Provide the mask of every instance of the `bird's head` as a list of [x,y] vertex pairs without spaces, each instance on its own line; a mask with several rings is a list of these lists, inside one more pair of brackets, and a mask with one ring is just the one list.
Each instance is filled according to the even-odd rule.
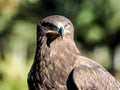
[[61,39],[66,38],[64,37],[70,36],[72,39],[74,34],[74,29],[72,24],[70,20],[63,16],[55,15],[52,16],[49,16],[40,21],[37,26],[37,35],[38,39],[40,37],[45,37],[43,36],[47,37],[49,42],[51,42],[58,38],[59,37],[61,37]]

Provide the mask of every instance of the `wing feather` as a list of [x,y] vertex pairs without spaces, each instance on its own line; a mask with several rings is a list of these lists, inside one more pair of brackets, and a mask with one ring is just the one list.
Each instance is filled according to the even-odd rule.
[[[75,67],[71,73],[72,79],[74,81],[72,81],[77,89],[73,89],[76,90],[120,90],[120,86],[118,82],[116,81],[114,77],[107,72],[107,70],[105,70],[102,66],[91,60],[83,57],[82,57],[78,58],[80,59],[82,58],[81,63],[80,65]],[[70,90],[72,90],[71,88]]]

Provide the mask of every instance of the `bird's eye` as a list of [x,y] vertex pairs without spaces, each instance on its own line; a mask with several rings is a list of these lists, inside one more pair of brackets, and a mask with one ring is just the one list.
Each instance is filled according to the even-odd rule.
[[68,28],[70,24],[70,23],[69,23],[64,26],[66,28]]
[[57,28],[52,24],[48,22],[45,22],[41,25],[43,26],[47,28],[47,29],[54,30]]
[[63,27],[67,27],[68,25],[67,24]]

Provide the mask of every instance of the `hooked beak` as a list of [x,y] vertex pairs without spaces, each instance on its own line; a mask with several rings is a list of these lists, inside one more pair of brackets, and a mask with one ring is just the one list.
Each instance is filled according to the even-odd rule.
[[63,26],[59,26],[61,27],[56,30],[48,30],[47,33],[55,34],[59,34],[63,39],[64,35],[64,27]]

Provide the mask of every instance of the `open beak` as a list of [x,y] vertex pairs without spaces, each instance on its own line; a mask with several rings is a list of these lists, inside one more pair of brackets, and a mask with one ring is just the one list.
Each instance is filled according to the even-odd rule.
[[64,33],[64,27],[63,26],[59,26],[61,27],[56,30],[48,30],[47,33],[55,34],[59,34],[63,39]]

